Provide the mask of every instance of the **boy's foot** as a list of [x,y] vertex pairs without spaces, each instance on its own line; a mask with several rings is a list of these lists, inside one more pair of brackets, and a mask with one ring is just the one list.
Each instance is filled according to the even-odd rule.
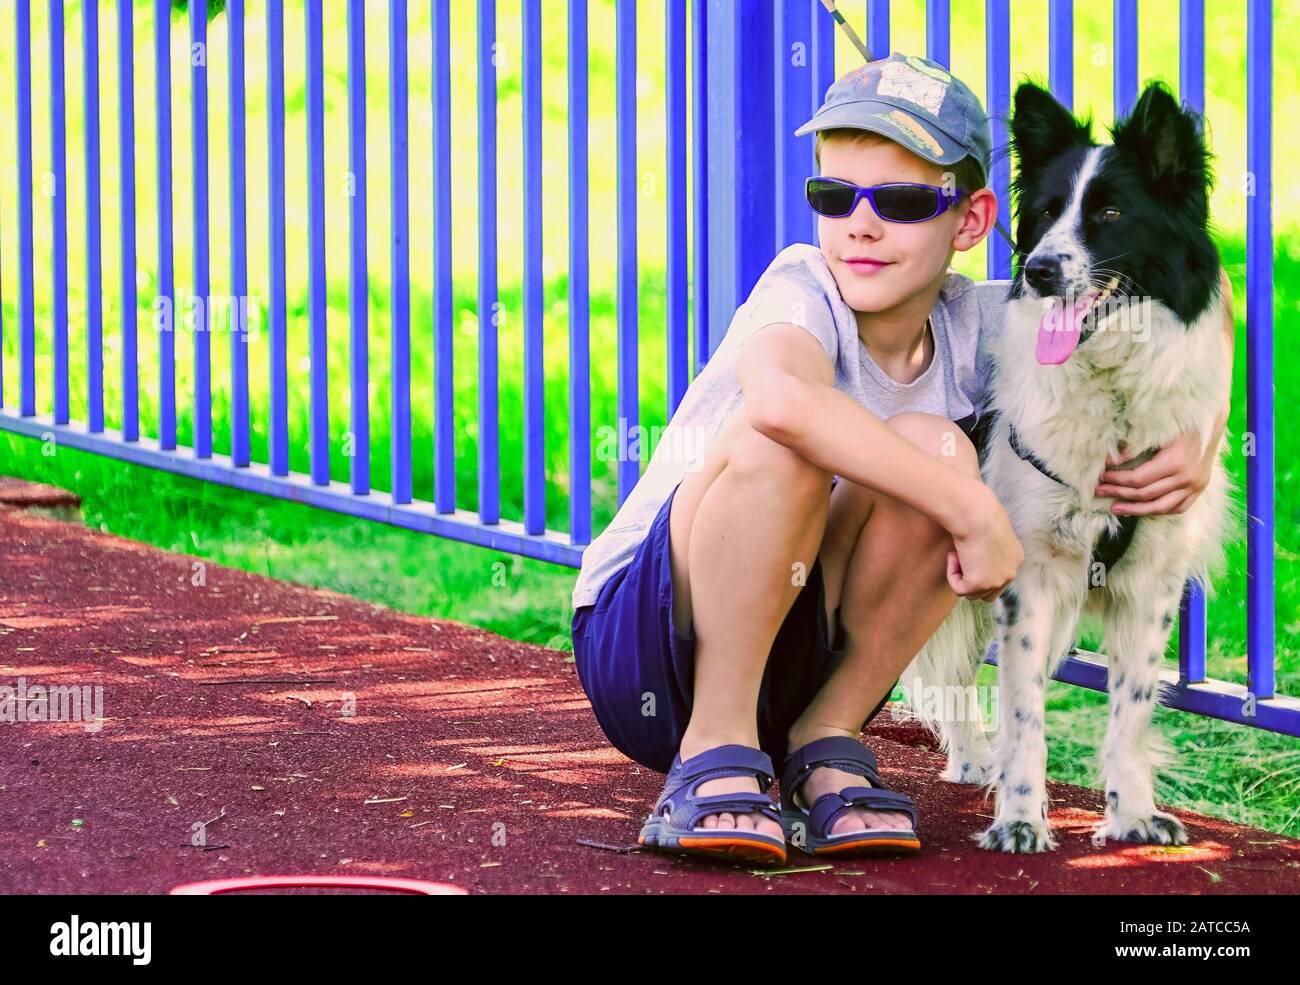
[[[796,805],[809,810],[819,797],[829,793],[838,793],[850,786],[875,786],[864,776],[829,767],[820,767],[813,770],[799,786],[794,798]],[[862,807],[854,807],[847,810],[836,820],[828,834],[835,835],[868,830],[888,830],[892,831],[913,830],[912,818],[906,813],[898,811],[877,811]],[[818,732],[790,738],[789,751],[793,752],[814,740],[832,735],[845,735],[857,741],[860,737],[845,730],[823,729]]]
[[[711,830],[751,830],[777,838],[784,838],[784,833],[780,824],[758,812],[749,812],[738,814],[731,812],[704,815],[695,826]],[[722,777],[700,783],[697,792],[698,796],[704,796],[728,793],[763,793],[752,775]],[[679,752],[680,757],[684,761],[708,749],[731,742],[757,747],[757,739],[740,737],[731,739],[710,739],[696,745],[683,740]]]

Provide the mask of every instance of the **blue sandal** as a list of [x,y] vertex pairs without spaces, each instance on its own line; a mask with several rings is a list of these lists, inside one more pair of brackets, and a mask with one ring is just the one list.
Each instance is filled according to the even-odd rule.
[[[917,806],[906,794],[889,789],[881,779],[874,754],[858,740],[842,736],[830,736],[810,742],[788,756],[783,766],[781,785],[781,821],[788,840],[810,855],[869,855],[902,852],[913,854],[921,848],[915,830],[866,830],[833,835],[829,834],[836,820],[852,807],[859,806],[875,810],[893,810],[907,813],[915,826],[918,820]],[[811,772],[820,766],[838,769],[864,776],[873,786],[854,786],[818,797],[810,809],[798,806],[794,799],[796,791]],[[796,834],[801,834],[801,843],[795,842]]]
[[758,812],[779,823],[780,819],[776,806],[764,792],[742,792],[696,796],[699,784],[721,777],[755,774],[761,790],[766,791],[774,779],[771,758],[761,750],[738,744],[726,744],[705,751],[682,762],[678,753],[666,778],[665,786],[652,814],[645,821],[638,838],[638,843],[649,848],[716,858],[739,859],[784,864],[787,857],[785,839],[751,830],[695,828],[696,824],[705,816],[726,811],[736,814]]

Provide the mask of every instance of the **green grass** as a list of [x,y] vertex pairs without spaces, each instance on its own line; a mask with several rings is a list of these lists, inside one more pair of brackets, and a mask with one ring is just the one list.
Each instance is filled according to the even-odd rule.
[[[70,488],[82,495],[88,524],[106,531],[248,570],[351,594],[406,611],[471,623],[509,637],[568,650],[573,570],[196,481],[65,448],[47,456],[38,442],[0,432],[0,471]],[[1300,758],[1294,739],[1161,709],[1156,723],[1184,755],[1158,791],[1161,800],[1295,835]],[[566,123],[564,20],[555,16],[543,26],[546,482],[547,526],[567,531],[569,488]],[[518,1],[499,3],[500,424],[501,516],[522,519],[522,210]],[[457,20],[452,38],[455,396],[457,506],[477,509],[477,202],[469,176],[476,172],[474,23]],[[638,224],[641,424],[665,424],[663,26],[652,4],[639,8]],[[1277,393],[1277,680],[1280,693],[1300,693],[1297,438],[1280,412],[1300,382],[1284,347],[1300,306],[1300,185],[1275,182]],[[1207,36],[1207,109],[1218,180],[1211,203],[1220,247],[1236,287],[1239,332],[1229,468],[1244,488],[1244,378],[1244,16],[1231,5],[1213,5]],[[427,4],[410,6],[413,495],[432,499],[431,91]],[[591,22],[591,286],[592,434],[616,419],[615,232],[601,203],[613,198],[613,3],[592,0]],[[386,25],[382,11],[367,24],[368,209],[371,462],[374,489],[388,489],[389,252]],[[326,196],[331,476],[348,479],[348,216],[345,53],[341,44],[326,50]],[[305,123],[300,4],[287,4],[290,468],[308,471]],[[148,322],[157,276],[150,14],[141,6],[135,22],[136,189],[142,431],[156,436],[157,339]],[[117,105],[113,6],[101,2],[100,13],[106,417],[108,427],[120,427]],[[67,4],[69,289],[72,416],[85,417],[85,286],[79,7]],[[38,412],[51,411],[49,198],[39,192],[49,164],[47,54],[43,5],[33,5],[33,84]],[[267,271],[263,7],[250,1],[248,16],[249,277],[255,293],[264,291]],[[228,292],[225,18],[219,14],[209,26],[212,292]],[[1099,746],[1103,695],[1055,683],[1050,691],[1051,776],[1095,786],[1089,759]],[[1210,676],[1245,683],[1244,540],[1234,545],[1209,613]],[[187,52],[180,18],[173,32],[174,178],[177,286],[192,284]],[[1076,6],[1076,106],[1108,122],[1111,93],[1107,47],[1109,8]],[[5,405],[17,399],[17,181],[0,182],[0,287],[3,291]],[[1142,79],[1160,75],[1177,88],[1176,2],[1142,4]],[[952,37],[982,40],[955,48],[953,69],[984,95],[981,5],[955,5]],[[229,453],[229,339],[218,325],[212,348],[214,450]],[[266,460],[266,335],[249,339],[253,458]],[[1046,74],[1046,19],[1017,18],[1012,76]],[[185,331],[176,336],[179,442],[191,441],[192,340]],[[924,51],[923,4],[894,2],[892,24],[895,49]],[[616,462],[596,460],[593,478],[593,530],[603,529],[616,507]],[[1299,92],[1296,63],[1276,58],[1274,118],[1285,122]],[[1280,9],[1274,30],[1277,53],[1300,41],[1300,13]],[[0,75],[13,79],[13,18],[0,20]],[[1275,162],[1294,159],[1300,128],[1275,129]],[[985,246],[957,257],[957,270],[982,278]],[[326,37],[343,37],[342,4],[326,4]],[[0,167],[15,175],[14,141],[0,143]],[[855,64],[847,43],[837,39],[840,72]],[[14,132],[13,102],[0,104],[0,125]]]

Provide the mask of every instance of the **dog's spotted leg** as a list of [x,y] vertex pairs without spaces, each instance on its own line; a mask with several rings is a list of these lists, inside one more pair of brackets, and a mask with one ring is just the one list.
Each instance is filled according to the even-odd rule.
[[988,784],[993,774],[993,763],[989,735],[996,726],[996,705],[986,713],[984,698],[996,698],[996,687],[981,687],[977,682],[987,646],[996,653],[997,640],[990,640],[992,620],[982,613],[974,613],[975,603],[963,602],[958,606],[966,608],[968,616],[963,635],[958,636],[957,654],[946,669],[947,687],[942,688],[943,705],[940,732],[947,755],[947,765],[940,778],[952,783],[982,786]]
[[1103,821],[1095,828],[1094,843],[1099,846],[1108,838],[1122,841],[1177,845],[1187,844],[1185,829],[1174,815],[1155,809],[1152,772],[1160,762],[1169,758],[1170,750],[1150,725],[1160,683],[1159,670],[1177,613],[1183,584],[1151,579],[1147,585],[1124,584],[1123,591],[1112,594],[1106,616],[1105,652],[1109,655],[1109,720],[1101,755],[1106,803]]
[[994,742],[995,774],[990,783],[998,789],[995,819],[989,828],[974,836],[981,848],[1016,853],[1042,852],[1056,847],[1047,818],[1045,711],[1045,699],[1049,657],[1060,635],[1058,626],[1075,624],[1081,593],[1068,588],[1074,578],[1044,566],[1024,567],[1014,583],[996,601],[999,679],[998,705],[1000,726]]
[[980,689],[976,683],[978,671],[978,665],[971,672],[954,681],[951,688],[953,700],[945,702],[945,720],[942,726],[942,735],[947,742],[947,764],[940,778],[951,783],[973,785],[987,785],[992,775],[992,753],[980,707]]

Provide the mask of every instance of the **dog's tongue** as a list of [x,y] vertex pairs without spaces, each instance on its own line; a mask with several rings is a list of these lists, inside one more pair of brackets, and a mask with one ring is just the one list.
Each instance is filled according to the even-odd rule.
[[1092,302],[1096,297],[1095,293],[1090,293],[1074,303],[1068,310],[1061,302],[1054,303],[1040,320],[1036,348],[1036,356],[1041,365],[1056,365],[1065,362],[1077,346],[1081,335],[1083,321]]

